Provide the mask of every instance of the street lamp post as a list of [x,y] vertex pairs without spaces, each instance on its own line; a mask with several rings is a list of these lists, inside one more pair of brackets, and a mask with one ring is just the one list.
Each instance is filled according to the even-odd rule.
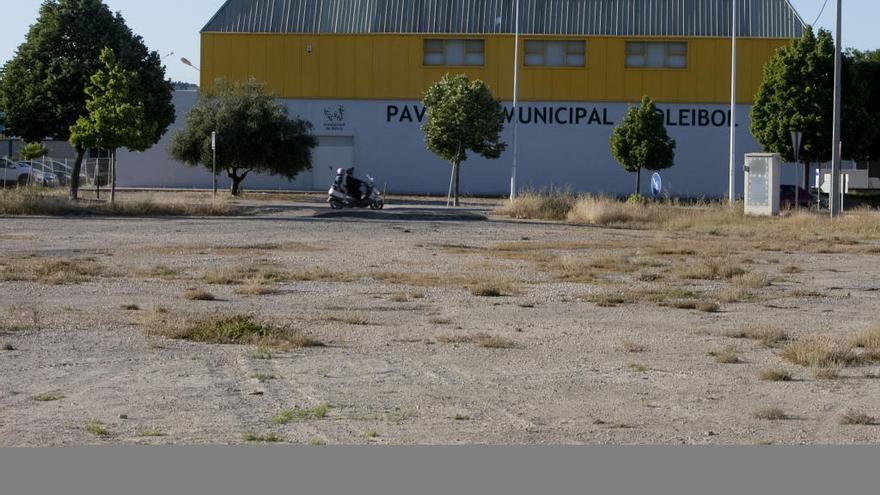
[[200,68],[196,66],[185,57],[182,57],[180,60],[183,64],[188,66],[200,72]]
[[217,193],[217,187],[216,160],[216,153],[217,149],[216,142],[216,131],[212,131],[211,136],[212,160],[212,166],[213,194],[213,198],[216,199]]
[[729,169],[729,186],[728,190],[729,200],[732,206],[735,202],[735,191],[736,181],[735,177],[736,161],[736,118],[737,110],[736,106],[737,92],[737,4],[737,0],[732,0],[732,31],[731,35],[732,47],[731,84],[730,125],[730,146]]
[[517,116],[518,102],[519,70],[519,34],[520,4],[519,0],[515,0],[515,24],[514,77],[513,100],[513,162],[511,175],[510,194],[510,198],[511,202],[516,199],[517,191],[518,141],[518,114]]
[[832,165],[830,195],[830,213],[832,218],[840,215],[842,208],[840,194],[842,190],[841,185],[841,101],[841,84],[842,62],[841,46],[842,16],[842,0],[837,0],[836,38],[835,43],[834,95],[833,122]]

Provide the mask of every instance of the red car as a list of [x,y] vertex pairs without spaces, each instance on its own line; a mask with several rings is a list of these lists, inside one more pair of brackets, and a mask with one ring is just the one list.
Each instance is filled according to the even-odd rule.
[[780,204],[783,209],[792,209],[796,203],[799,207],[808,208],[816,204],[816,198],[807,189],[793,185],[782,185],[780,188]]

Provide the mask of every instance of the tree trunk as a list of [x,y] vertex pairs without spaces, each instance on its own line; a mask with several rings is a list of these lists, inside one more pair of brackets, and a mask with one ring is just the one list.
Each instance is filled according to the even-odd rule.
[[111,190],[110,200],[111,204],[115,202],[116,188],[117,158],[117,154],[115,148],[111,153],[111,161],[110,170],[111,182],[110,186]]
[[77,154],[71,172],[69,191],[69,200],[74,201],[78,200],[78,195],[80,183],[80,175],[85,152],[83,149],[76,149]]
[[459,194],[459,187],[460,167],[460,163],[456,161],[453,165],[453,177],[454,175],[453,184],[453,207],[460,207]]
[[640,180],[641,174],[641,168],[640,166],[637,170],[636,177],[636,182],[635,195],[640,195],[640,190],[641,178]]
[[246,170],[240,175],[237,174],[238,168],[230,168],[228,171],[228,176],[232,181],[230,189],[232,196],[237,197],[241,194],[240,184],[247,176],[251,170],[249,169]]

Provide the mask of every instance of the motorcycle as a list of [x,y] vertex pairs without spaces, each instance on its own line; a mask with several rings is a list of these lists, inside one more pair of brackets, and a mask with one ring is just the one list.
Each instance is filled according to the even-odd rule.
[[373,210],[382,210],[384,207],[384,198],[374,185],[374,178],[368,175],[368,181],[363,181],[366,191],[362,199],[357,199],[344,192],[343,187],[344,180],[336,179],[328,193],[328,202],[332,209],[357,208],[369,208]]

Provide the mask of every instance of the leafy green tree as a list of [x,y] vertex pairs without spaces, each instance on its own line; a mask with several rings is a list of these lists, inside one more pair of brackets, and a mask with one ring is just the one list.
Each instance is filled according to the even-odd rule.
[[[834,56],[834,42],[829,31],[820,30],[817,35],[808,27],[802,38],[779,50],[764,68],[764,77],[751,112],[751,130],[756,139],[766,151],[780,154],[787,162],[793,162],[795,157],[791,135],[794,130],[803,132],[800,158],[804,164],[831,160],[833,104]],[[865,108],[869,88],[854,75],[852,62],[847,57],[845,61],[843,83],[842,131],[844,158],[862,159],[876,134],[876,126]]]
[[39,142],[32,142],[30,143],[26,143],[20,152],[21,158],[25,160],[32,160],[36,159],[41,158],[49,154],[49,150],[46,146]]
[[156,124],[147,120],[144,103],[136,99],[134,93],[137,82],[137,75],[132,71],[124,69],[111,48],[105,48],[99,57],[104,67],[92,76],[91,83],[85,90],[88,97],[86,104],[87,114],[80,117],[70,130],[70,142],[78,149],[105,149],[111,151],[111,203],[115,198],[116,158],[116,149],[124,147],[132,151],[143,151],[153,145]]
[[668,136],[662,116],[658,111],[653,100],[647,96],[643,96],[641,103],[638,107],[630,107],[622,123],[613,130],[610,140],[610,147],[613,156],[627,172],[636,173],[636,182],[635,195],[640,194],[641,174],[642,169],[656,171],[665,169],[674,165],[676,142]]
[[277,102],[267,93],[265,84],[252,79],[243,83],[238,82],[230,83],[219,78],[211,92],[203,93],[188,115],[185,128],[173,136],[170,150],[172,157],[192,166],[202,165],[212,170],[211,131],[217,131],[217,171],[225,170],[232,182],[231,193],[236,196],[240,194],[240,183],[253,171],[282,176],[292,181],[300,171],[311,169],[312,149],[317,145],[316,139],[310,134],[312,126],[307,120],[289,118],[287,108]]
[[847,74],[859,87],[859,91],[864,92],[864,108],[870,118],[873,131],[873,140],[868,136],[868,142],[862,158],[880,159],[880,91],[876,88],[880,88],[880,50],[866,51],[851,50],[847,55],[847,59],[850,63],[850,69]]
[[[143,103],[146,121],[150,123],[152,144],[157,142],[175,119],[171,84],[165,77],[165,71],[158,53],[147,49],[141,38],[129,29],[120,14],[113,14],[101,0],[45,0],[41,6],[39,17],[31,27],[24,42],[0,72],[0,107],[6,114],[7,134],[20,136],[28,141],[38,141],[47,138],[69,140],[71,128],[80,117],[87,115],[85,90],[92,76],[102,68],[100,53],[107,47],[113,49],[121,65],[138,75],[131,92],[132,101]],[[70,197],[75,200],[78,196],[80,168],[86,149],[78,147],[70,184]]]
[[494,98],[485,83],[479,80],[470,80],[466,75],[446,76],[427,89],[422,102],[428,111],[428,121],[422,128],[425,133],[427,148],[440,157],[450,162],[452,166],[454,205],[459,207],[459,186],[460,166],[467,158],[467,152],[471,151],[489,159],[498,159],[506,148],[506,144],[500,141],[504,123],[504,111],[500,101]]

